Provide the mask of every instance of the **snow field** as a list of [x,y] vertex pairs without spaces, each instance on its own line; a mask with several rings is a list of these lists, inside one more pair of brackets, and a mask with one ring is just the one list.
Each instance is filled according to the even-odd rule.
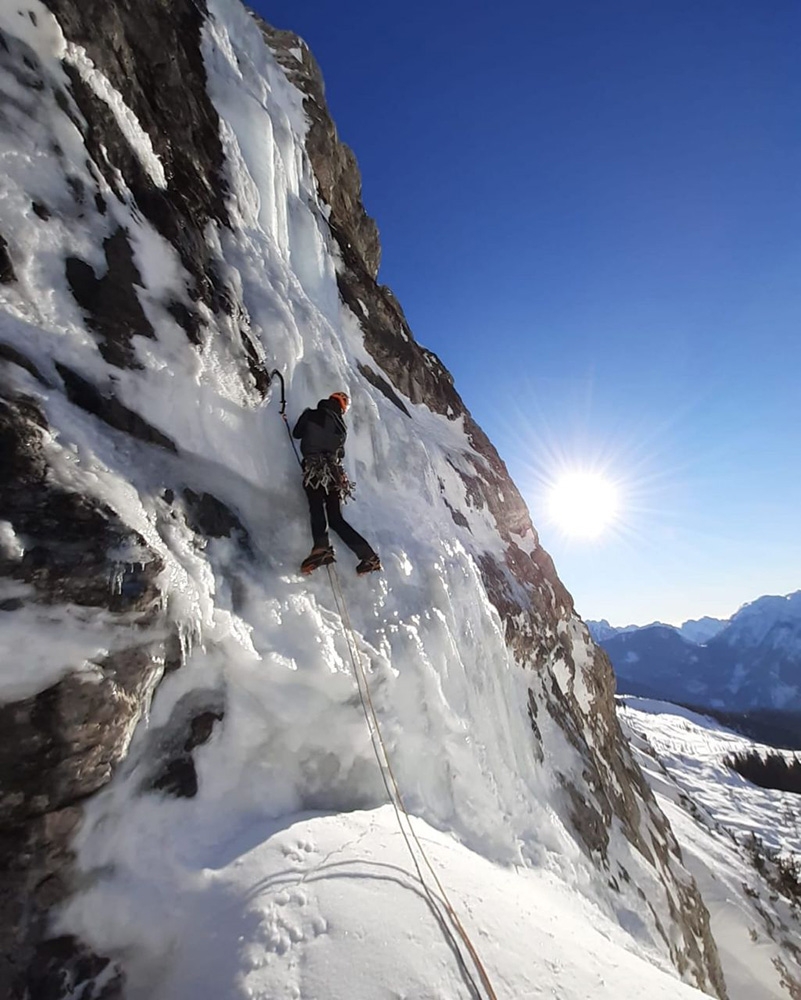
[[[199,996],[269,1000],[278,996],[309,1000],[381,1000],[398,997],[449,1000],[474,996],[417,883],[390,807],[374,810],[335,815],[301,814],[281,821],[256,824],[196,854],[182,891],[162,899],[136,899],[132,909],[130,892],[97,900],[106,910],[106,945],[114,944],[118,921],[144,920],[143,905],[157,915],[159,902],[173,912],[171,927],[179,932],[165,938],[154,931],[146,962],[136,953],[131,963],[131,1000],[195,1000]],[[678,1000],[703,995],[658,970],[627,949],[624,932],[557,879],[543,871],[499,867],[417,819],[415,828],[453,899],[499,997],[616,1000],[621,996],[651,1000]],[[164,848],[182,854],[175,840],[152,855],[156,866]]]
[[692,801],[710,814],[742,844],[750,834],[757,834],[768,847],[796,856],[801,856],[801,802],[791,793],[757,787],[724,765],[725,758],[756,749],[762,753],[785,753],[788,758],[794,754],[758,744],[710,719],[680,707],[638,698],[622,698],[621,716],[635,731],[646,730],[649,741],[660,761]]
[[679,841],[687,867],[696,880],[710,914],[712,930],[720,955],[731,1000],[786,1000],[793,997],[792,979],[801,980],[798,948],[801,941],[801,913],[773,891],[755,871],[743,846],[752,833],[766,845],[796,858],[801,856],[798,796],[753,786],[723,765],[725,756],[754,748],[753,742],[726,729],[712,720],[674,705],[626,696],[619,711],[642,768]]

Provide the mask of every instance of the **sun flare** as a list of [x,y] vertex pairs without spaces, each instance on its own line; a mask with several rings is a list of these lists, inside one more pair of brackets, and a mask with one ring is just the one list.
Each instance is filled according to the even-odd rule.
[[619,509],[618,491],[610,481],[595,473],[575,472],[564,474],[551,488],[548,503],[549,515],[565,534],[577,538],[597,538],[613,524]]

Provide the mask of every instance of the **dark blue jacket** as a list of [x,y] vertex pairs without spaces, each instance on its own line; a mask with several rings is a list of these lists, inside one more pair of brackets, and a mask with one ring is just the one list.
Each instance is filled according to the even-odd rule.
[[318,402],[316,409],[306,409],[299,418],[293,430],[293,436],[300,439],[301,451],[304,457],[323,454],[330,454],[341,459],[344,453],[344,448],[347,432],[339,403],[335,400],[323,399]]

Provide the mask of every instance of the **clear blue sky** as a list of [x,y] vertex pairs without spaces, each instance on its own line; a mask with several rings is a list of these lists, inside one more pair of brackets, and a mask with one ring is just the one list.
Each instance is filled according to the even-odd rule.
[[[464,4],[455,0],[395,3],[257,0],[255,7],[270,23],[303,35],[322,65],[332,117],[362,166],[365,206],[378,222],[384,251],[381,276],[400,299],[418,341],[441,355],[468,406],[493,440],[528,502],[536,525],[582,615],[623,624],[732,614],[745,600],[801,588],[801,6],[797,0],[564,0]],[[593,542],[569,540],[547,519],[544,487],[562,467],[601,467],[619,483],[623,505],[617,529]]]

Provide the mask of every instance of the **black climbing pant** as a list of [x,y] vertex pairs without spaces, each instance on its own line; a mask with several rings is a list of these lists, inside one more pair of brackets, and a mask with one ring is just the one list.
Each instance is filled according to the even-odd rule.
[[320,487],[304,486],[309,506],[314,547],[328,547],[330,543],[328,529],[334,531],[351,550],[361,559],[365,559],[375,554],[366,540],[343,519],[339,494],[335,491],[328,492]]

